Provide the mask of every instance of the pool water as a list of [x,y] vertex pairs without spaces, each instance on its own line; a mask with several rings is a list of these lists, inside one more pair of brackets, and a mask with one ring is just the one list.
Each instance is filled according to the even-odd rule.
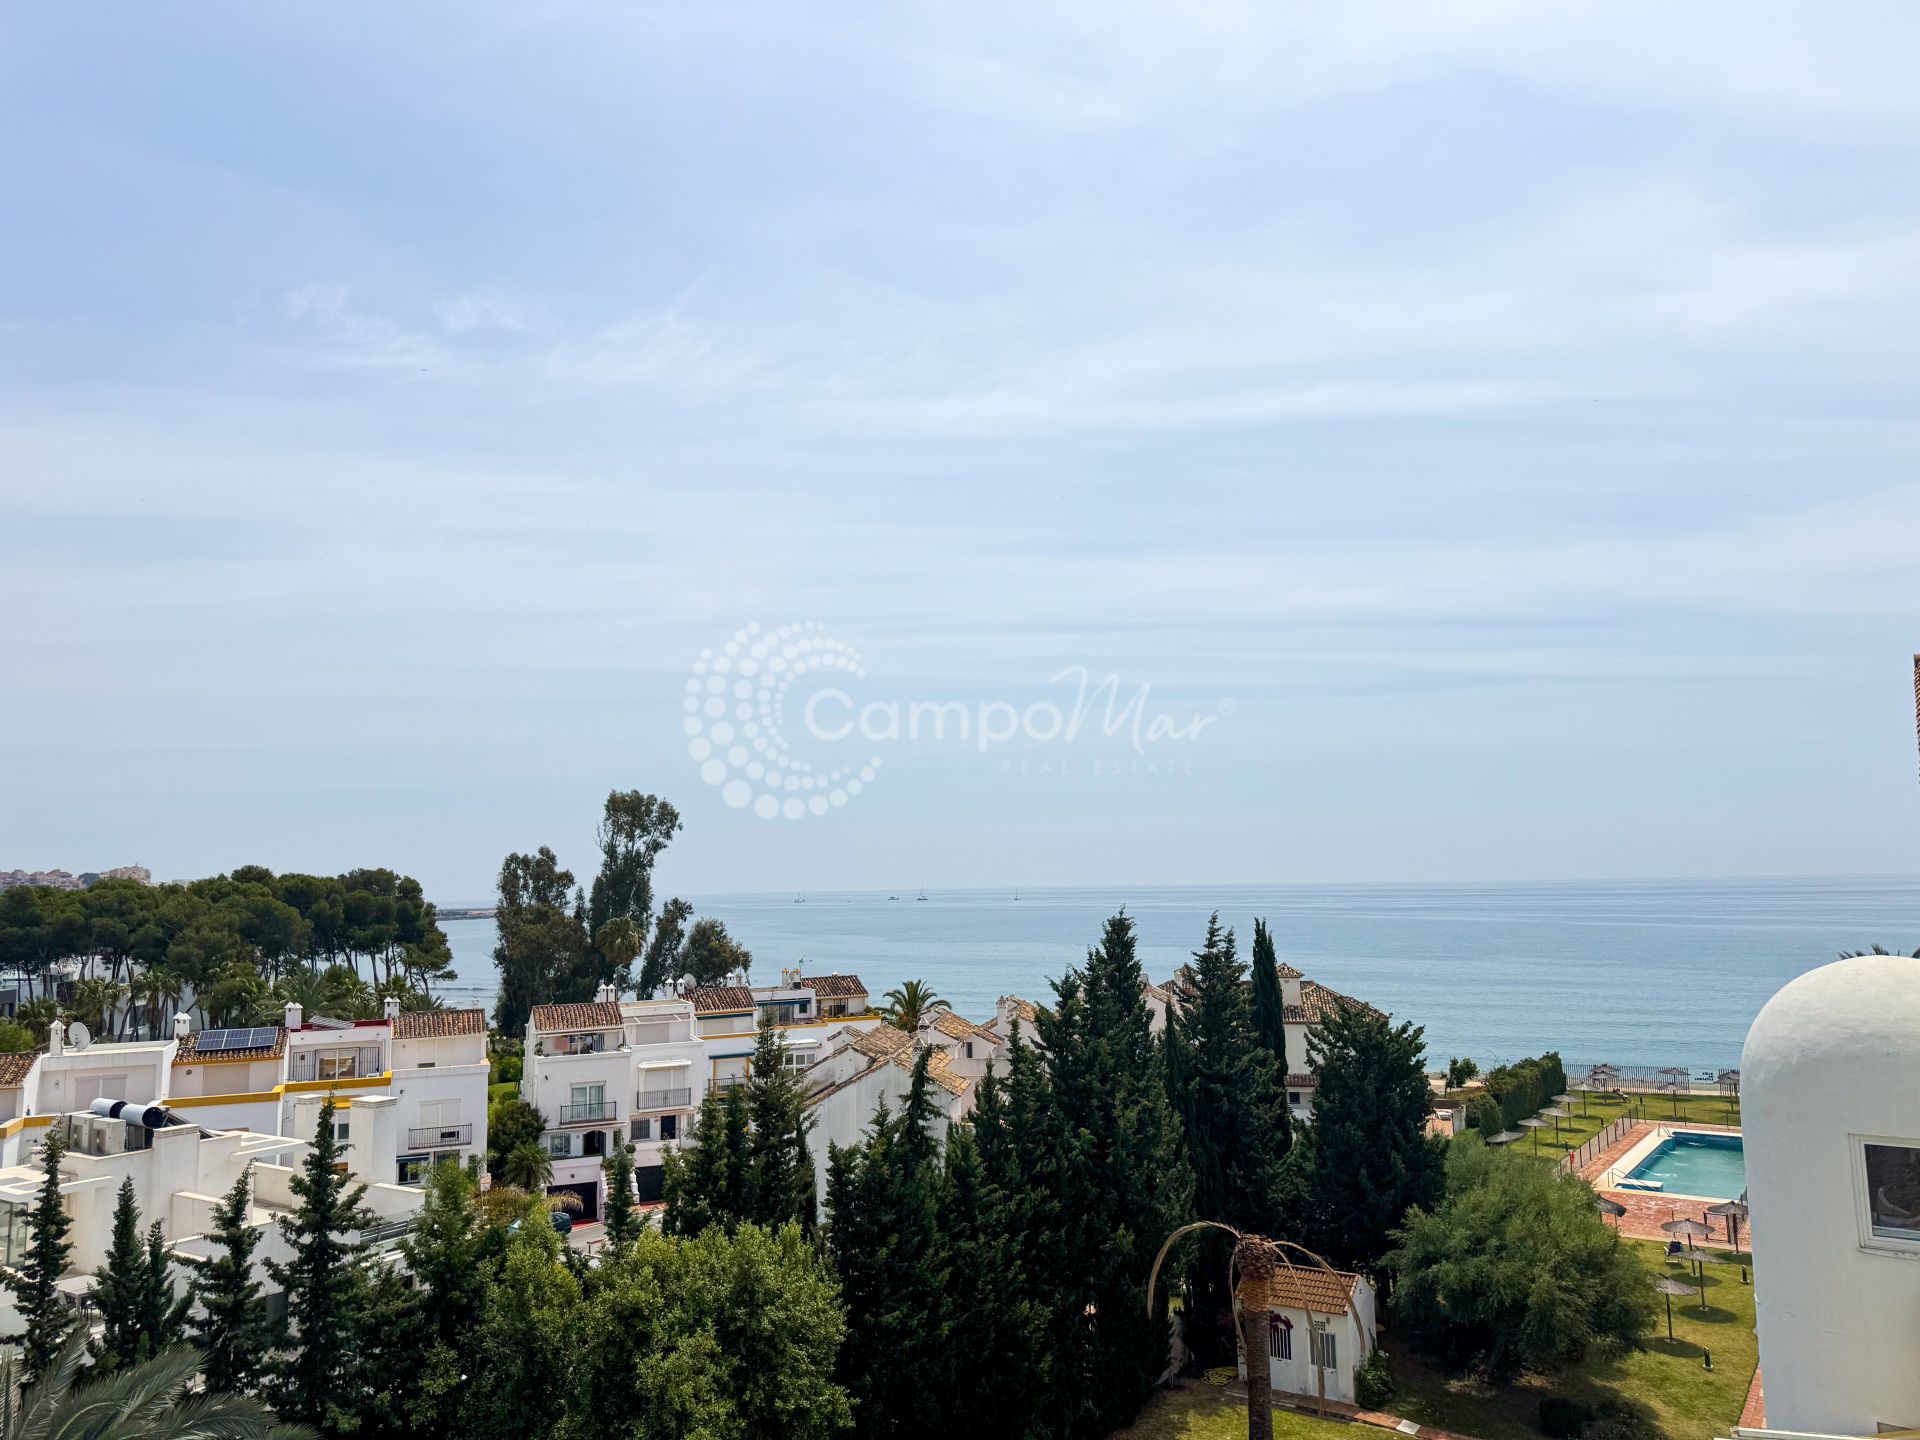
[[1663,1141],[1630,1172],[1629,1178],[1661,1182],[1662,1192],[1722,1199],[1740,1199],[1746,1192],[1743,1145],[1741,1136],[1678,1131]]

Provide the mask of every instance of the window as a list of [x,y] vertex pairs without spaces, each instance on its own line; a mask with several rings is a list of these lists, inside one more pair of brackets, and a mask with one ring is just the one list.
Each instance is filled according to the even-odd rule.
[[1920,1244],[1920,1145],[1868,1142],[1863,1144],[1867,1213],[1871,1236],[1877,1239]]
[[357,1055],[353,1053],[343,1054],[324,1054],[317,1057],[317,1078],[324,1080],[329,1079],[358,1078]]
[[1303,1096],[1301,1091],[1294,1090],[1288,1092],[1288,1103],[1292,1106],[1300,1106],[1303,1102]]
[[428,1157],[421,1155],[401,1156],[398,1161],[398,1183],[405,1186],[422,1185],[425,1181],[431,1165]]
[[1331,1369],[1337,1369],[1337,1337],[1331,1332],[1316,1332],[1311,1335],[1311,1355],[1314,1366]]
[[583,1135],[582,1154],[589,1157],[604,1156],[607,1150],[607,1133],[592,1129]]
[[636,1142],[646,1142],[652,1140],[652,1118],[647,1116],[640,1116],[633,1119],[631,1123],[631,1139]]
[[1269,1334],[1269,1349],[1270,1357],[1279,1360],[1292,1360],[1291,1338],[1291,1327],[1281,1322],[1279,1317],[1270,1317]]
[[336,1124],[335,1129],[335,1137],[337,1141],[347,1141],[349,1138],[349,1122],[341,1121]]
[[549,1155],[553,1158],[562,1159],[571,1157],[571,1136],[563,1133],[556,1133],[547,1137]]
[[678,1115],[665,1115],[660,1117],[659,1125],[660,1139],[664,1141],[678,1139]]
[[813,1063],[813,1054],[811,1050],[793,1049],[788,1049],[783,1052],[783,1064],[786,1068],[794,1070],[805,1069]]
[[970,1060],[974,1058],[974,1046],[972,1041],[967,1041],[964,1048],[965,1058]]

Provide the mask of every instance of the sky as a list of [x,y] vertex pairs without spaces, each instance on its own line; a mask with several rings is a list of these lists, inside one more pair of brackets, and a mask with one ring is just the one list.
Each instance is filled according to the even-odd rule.
[[[685,818],[662,883],[693,892],[961,885],[1415,880],[1871,872],[1920,869],[1911,655],[1920,645],[1920,109],[1913,5],[1421,3],[890,4],[457,4],[0,9],[0,607],[0,869],[146,864],[157,876],[391,865],[447,904],[485,900],[503,854],[547,844],[584,874],[601,797],[616,787],[663,793]],[[1083,674],[1174,730],[1136,740],[1128,711],[1050,735]],[[948,707],[948,734],[886,734],[914,703]],[[763,687],[783,646],[800,644],[785,697]]]

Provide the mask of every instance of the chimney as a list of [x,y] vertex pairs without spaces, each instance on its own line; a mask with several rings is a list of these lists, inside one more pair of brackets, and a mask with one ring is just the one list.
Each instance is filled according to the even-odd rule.
[[303,1024],[303,1005],[299,1002],[295,1001],[286,1003],[284,1011],[284,1027],[289,1032],[299,1031]]
[[173,1032],[175,1040],[184,1040],[189,1035],[191,1026],[191,1019],[189,1015],[184,1013],[177,1013],[173,1018]]
[[400,1013],[400,1000],[396,997],[387,997],[383,1003],[383,1018],[390,1023],[396,1020]]
[[1283,973],[1280,984],[1281,988],[1283,1005],[1288,1008],[1298,1007],[1303,1003],[1302,980],[1297,973],[1290,976]]
[[614,1003],[616,996],[615,988],[608,982],[600,986],[596,994],[597,1003]]
[[48,1057],[58,1057],[63,1054],[66,1036],[66,1028],[63,1021],[57,1018],[49,1026]]

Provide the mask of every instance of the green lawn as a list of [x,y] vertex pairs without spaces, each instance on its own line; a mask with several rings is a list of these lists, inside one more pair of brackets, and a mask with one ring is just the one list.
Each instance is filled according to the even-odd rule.
[[489,1105],[504,1099],[510,1099],[517,1098],[520,1092],[519,1083],[509,1082],[489,1084]]
[[1574,1150],[1612,1121],[1627,1115],[1652,1121],[1688,1120],[1719,1125],[1739,1125],[1739,1100],[1730,1101],[1716,1094],[1679,1097],[1676,1114],[1675,1098],[1663,1095],[1631,1095],[1623,1102],[1595,1095],[1583,1097],[1577,1093],[1569,1108],[1573,1114],[1559,1122],[1558,1133],[1550,1126],[1512,1144],[1513,1152],[1555,1161]]
[[[1703,1315],[1696,1299],[1674,1298],[1674,1342],[1667,1339],[1664,1303],[1656,1338],[1646,1350],[1604,1360],[1592,1360],[1569,1373],[1491,1390],[1444,1378],[1415,1357],[1396,1348],[1390,1333],[1383,1338],[1399,1391],[1386,1408],[1407,1418],[1491,1440],[1537,1440],[1538,1401],[1551,1393],[1586,1402],[1611,1396],[1626,1396],[1650,1406],[1670,1440],[1701,1440],[1726,1433],[1737,1422],[1757,1363],[1753,1292],[1736,1266],[1708,1266],[1706,1288],[1708,1308]],[[1679,1266],[1668,1271],[1660,1244],[1631,1241],[1653,1271],[1684,1277]],[[1703,1368],[1709,1350],[1714,1369]]]
[[[1156,1395],[1133,1426],[1115,1433],[1108,1440],[1245,1440],[1248,1430],[1244,1392],[1237,1386],[1227,1389],[1190,1381]],[[1276,1408],[1273,1412],[1275,1440],[1349,1440],[1388,1433],[1354,1426],[1345,1422],[1319,1419]]]

